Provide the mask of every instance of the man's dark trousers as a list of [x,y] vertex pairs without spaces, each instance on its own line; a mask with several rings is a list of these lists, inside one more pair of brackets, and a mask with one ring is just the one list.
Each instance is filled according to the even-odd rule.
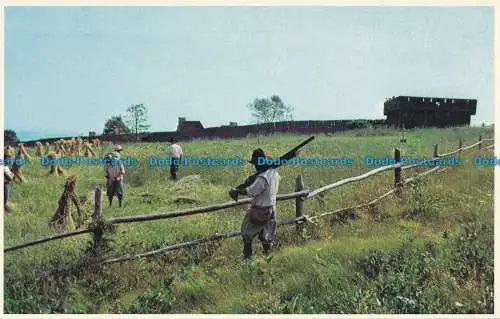
[[170,173],[172,180],[177,180],[177,174],[179,166],[180,160],[182,159],[178,158],[172,158],[172,163],[170,167]]

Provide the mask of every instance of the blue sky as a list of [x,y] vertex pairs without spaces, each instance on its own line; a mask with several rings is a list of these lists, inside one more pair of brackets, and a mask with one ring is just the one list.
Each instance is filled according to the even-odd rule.
[[287,103],[295,106],[294,119],[301,120],[346,119],[355,118],[383,118],[383,103],[386,97],[401,95],[478,98],[478,112],[472,119],[472,124],[494,123],[493,74],[494,51],[493,8],[483,7],[251,7],[6,7],[5,15],[5,127],[18,131],[21,139],[26,135],[44,135],[101,132],[107,118],[124,113],[129,105],[142,103],[148,107],[151,130],[158,131],[176,130],[178,116],[201,121],[205,127],[218,126],[233,121],[243,124],[252,122],[250,112],[244,107],[255,98],[277,94]]

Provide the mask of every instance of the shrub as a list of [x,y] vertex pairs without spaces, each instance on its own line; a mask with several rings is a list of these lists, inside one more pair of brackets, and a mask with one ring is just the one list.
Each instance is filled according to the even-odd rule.
[[439,216],[441,209],[441,199],[437,195],[432,193],[433,192],[428,191],[428,187],[426,187],[427,181],[419,178],[418,177],[411,186],[410,191],[410,197],[408,201],[408,208],[403,214],[403,218],[410,219],[417,219],[432,220]]
[[473,217],[467,217],[462,220],[463,227],[459,234],[455,237],[455,244],[457,249],[454,250],[451,272],[457,277],[462,280],[474,279],[479,282],[483,282],[493,285],[493,274],[494,268],[493,259],[493,247],[494,243],[493,230],[493,224],[482,221],[478,221]]
[[417,246],[411,238],[400,246],[396,251],[370,251],[360,259],[357,265],[358,267],[376,288],[374,295],[380,306],[377,307],[378,311],[396,313],[429,313],[436,309],[432,299],[426,296],[434,291],[427,286],[428,279],[433,277],[429,274],[435,270],[436,266],[435,260],[436,248],[434,243],[429,242],[423,247]]
[[175,301],[175,297],[171,295],[169,290],[167,290],[160,288],[153,289],[149,289],[137,298],[136,304],[128,309],[128,313],[143,314],[163,314],[170,313],[173,307]]

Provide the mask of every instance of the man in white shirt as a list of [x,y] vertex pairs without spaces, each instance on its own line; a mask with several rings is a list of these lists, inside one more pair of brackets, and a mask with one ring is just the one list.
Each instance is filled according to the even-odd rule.
[[177,175],[178,169],[183,153],[182,148],[178,145],[176,140],[174,138],[170,137],[169,137],[168,141],[170,144],[168,148],[169,159],[170,157],[172,161],[170,168],[170,176],[172,180],[176,181],[177,179]]
[[258,175],[253,183],[249,186],[243,189],[232,189],[231,192],[237,192],[238,194],[252,196],[252,203],[246,214],[242,223],[241,230],[244,243],[243,255],[246,260],[252,257],[252,241],[257,235],[262,244],[265,255],[269,253],[276,235],[276,197],[278,192],[280,177],[276,169],[270,168],[266,170],[264,165],[258,165],[258,158],[266,158],[263,149],[257,149],[253,151],[251,160],[249,162],[254,165],[257,171]]

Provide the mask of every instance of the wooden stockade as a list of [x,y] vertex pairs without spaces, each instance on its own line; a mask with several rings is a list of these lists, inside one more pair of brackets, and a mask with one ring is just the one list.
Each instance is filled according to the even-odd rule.
[[[337,214],[354,209],[371,206],[391,194],[398,194],[401,187],[413,181],[417,178],[437,171],[441,172],[447,169],[438,165],[432,168],[405,180],[401,180],[401,171],[419,166],[421,163],[406,166],[402,166],[400,161],[401,155],[399,150],[395,149],[395,164],[378,168],[357,176],[348,178],[320,188],[311,192],[305,187],[302,176],[298,176],[296,182],[296,189],[294,193],[278,195],[277,201],[296,199],[296,219],[278,222],[278,226],[296,225],[296,231],[301,235],[304,224],[329,215]],[[350,183],[368,178],[376,174],[395,169],[394,188],[373,200],[360,204],[327,212],[311,217],[304,214],[304,201],[334,188]],[[108,223],[115,224],[150,221],[161,219],[166,219],[203,213],[209,213],[250,203],[252,198],[248,198],[235,202],[231,202],[202,207],[192,208],[175,212],[159,213],[146,215],[119,217],[107,219]],[[105,260],[104,264],[119,262],[145,257],[193,246],[212,241],[240,236],[242,232],[236,231],[219,234],[215,234],[209,237],[167,246],[156,250],[138,254]],[[4,252],[12,251],[54,240],[95,232],[97,228],[89,228],[57,235],[5,248]],[[485,141],[491,141],[495,139],[483,139],[479,136],[478,142],[466,147],[462,147],[462,139],[459,140],[459,148],[455,151],[439,155],[438,145],[434,146],[433,160],[449,156],[476,147],[480,148]],[[95,191],[95,209],[92,217],[95,222],[101,215],[101,192],[98,187]],[[493,143],[484,149],[490,149],[494,147]]]

